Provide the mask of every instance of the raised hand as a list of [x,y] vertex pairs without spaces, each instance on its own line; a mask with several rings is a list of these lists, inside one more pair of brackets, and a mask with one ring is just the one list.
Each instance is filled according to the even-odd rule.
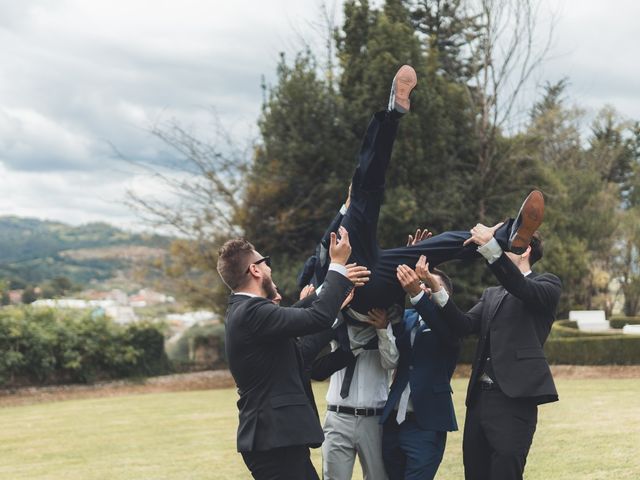
[[377,329],[386,329],[389,323],[389,319],[388,319],[386,310],[377,308],[376,308],[369,311],[368,313],[369,319],[365,321],[373,326]]
[[416,231],[415,236],[411,235],[408,236],[408,239],[407,246],[411,246],[416,244],[425,239],[429,238],[433,235],[432,234],[429,230],[425,228],[424,230],[418,229]]
[[315,291],[315,287],[311,284],[309,284],[304,287],[301,291],[299,296],[299,300],[301,300],[314,293]]
[[502,226],[504,222],[500,222],[492,227],[489,227],[479,223],[470,230],[471,236],[470,238],[466,240],[463,244],[465,246],[471,243],[474,243],[480,246],[484,245],[490,241],[494,236],[495,231],[501,226]]
[[341,310],[345,308],[350,304],[353,299],[355,291],[356,290],[352,289],[351,290],[349,294],[345,299],[341,307]]
[[409,295],[413,297],[417,295],[421,292],[420,279],[414,270],[406,265],[402,264],[397,267],[397,277],[402,287]]
[[415,271],[419,279],[423,281],[430,292],[434,292],[438,291],[442,288],[440,283],[438,279],[433,275],[429,269],[429,264],[427,261],[426,256],[421,255],[416,265]]
[[370,280],[369,276],[371,273],[366,267],[357,265],[356,263],[346,265],[347,271],[347,277],[354,283],[355,287],[361,287],[366,284]]
[[347,230],[341,226],[338,231],[340,237],[339,240],[335,232],[331,232],[330,244],[329,255],[330,253],[331,262],[346,265],[347,261],[351,254],[351,247]]

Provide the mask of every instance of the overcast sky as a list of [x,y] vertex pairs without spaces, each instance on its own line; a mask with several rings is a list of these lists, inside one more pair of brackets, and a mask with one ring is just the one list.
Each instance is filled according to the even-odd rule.
[[[211,107],[240,142],[256,137],[255,121],[261,105],[261,76],[272,82],[280,50],[293,53],[301,47],[300,35],[314,40],[313,24],[319,13],[320,0],[284,0],[223,2],[219,0],[0,0],[0,214],[54,219],[76,224],[92,221],[106,221],[134,229],[138,221],[123,203],[126,188],[152,192],[159,187],[116,157],[111,143],[129,158],[153,160],[169,155],[165,148],[146,132],[154,122],[175,119],[205,136],[212,126]],[[640,119],[640,64],[638,57],[640,2],[629,0],[565,0],[556,9],[558,17],[552,56],[537,77],[540,82],[569,78],[571,100],[593,112],[608,103],[630,118]]]

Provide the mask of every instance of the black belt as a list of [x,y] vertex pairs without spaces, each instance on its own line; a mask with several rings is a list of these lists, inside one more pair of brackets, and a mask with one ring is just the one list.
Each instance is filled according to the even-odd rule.
[[327,407],[328,411],[339,413],[343,413],[352,415],[357,416],[362,416],[366,417],[373,416],[379,416],[383,414],[383,409],[369,408],[357,408],[341,406],[333,405],[328,405]]

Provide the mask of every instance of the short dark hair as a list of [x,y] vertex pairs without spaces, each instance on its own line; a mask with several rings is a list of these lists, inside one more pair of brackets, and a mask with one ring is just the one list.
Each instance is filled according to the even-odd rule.
[[543,257],[543,240],[538,230],[532,236],[530,243],[531,250],[529,255],[530,265],[533,265]]
[[224,283],[233,291],[242,286],[246,279],[246,270],[250,263],[250,259],[255,249],[251,243],[242,238],[239,238],[226,241],[220,249],[218,255],[217,270]]
[[453,285],[452,281],[448,275],[443,271],[435,267],[432,271],[433,274],[438,275],[441,279],[445,289],[450,297],[453,293]]

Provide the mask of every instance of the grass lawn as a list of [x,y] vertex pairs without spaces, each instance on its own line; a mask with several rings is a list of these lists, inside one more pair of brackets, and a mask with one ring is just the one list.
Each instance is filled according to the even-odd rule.
[[[152,394],[0,408],[0,478],[14,480],[60,479],[69,480],[125,479],[247,479],[249,475],[235,449],[235,431],[237,424],[235,389],[196,392]],[[561,380],[557,380],[561,402],[540,407],[538,428],[528,462],[526,478],[530,480],[636,480],[640,478],[640,380]],[[438,479],[463,479],[461,459],[461,432],[449,434],[447,449]],[[460,425],[463,421],[466,380],[454,380],[454,397]],[[322,411],[327,384],[317,384],[316,393]],[[319,450],[314,450],[314,462],[320,466]],[[362,479],[358,469],[353,479]]]

